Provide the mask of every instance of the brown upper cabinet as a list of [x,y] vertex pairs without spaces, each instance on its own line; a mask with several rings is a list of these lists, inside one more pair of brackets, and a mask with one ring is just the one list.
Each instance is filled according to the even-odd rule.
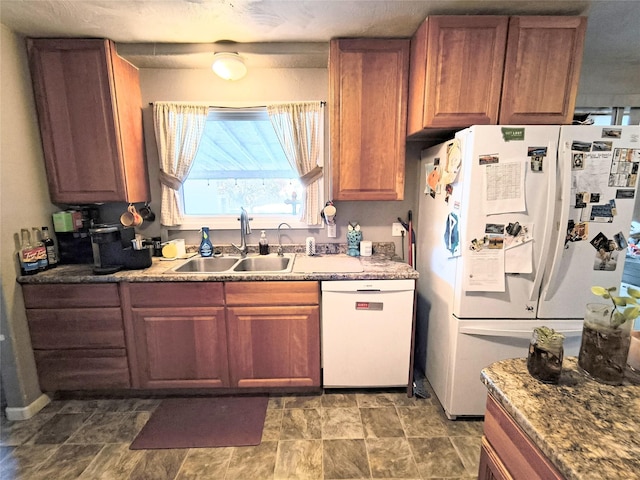
[[427,18],[411,39],[411,61],[407,135],[418,137],[428,128],[458,128],[476,124],[569,124],[572,120],[579,77],[586,26],[586,17],[536,16],[435,16]]
[[586,28],[586,17],[568,17],[556,16],[534,17],[519,16],[510,18],[500,110],[499,124],[572,124],[581,66]]
[[408,90],[409,55],[410,46],[409,39],[335,39],[330,42],[329,73],[330,79],[330,111],[333,200],[402,200],[404,193],[406,122],[406,110]]
[[141,95],[137,68],[118,56],[113,41],[98,39],[29,39],[27,45],[51,199],[53,203],[74,204],[123,201],[128,202],[148,201],[150,197],[142,125]]

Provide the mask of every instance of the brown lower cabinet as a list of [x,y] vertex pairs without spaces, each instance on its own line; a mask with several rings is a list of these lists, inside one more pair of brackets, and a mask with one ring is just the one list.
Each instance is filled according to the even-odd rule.
[[542,480],[560,480],[564,478],[504,409],[493,397],[489,394],[485,413],[484,428],[479,466],[478,480],[509,480],[513,479]]
[[183,307],[175,308],[132,308],[132,317],[135,340],[135,355],[137,359],[137,384],[141,388],[229,387],[229,382],[224,307]]
[[110,389],[127,388],[131,386],[118,284],[35,284],[22,286],[31,339],[40,385],[43,391]]
[[134,388],[193,388],[229,387],[234,388],[320,386],[319,282],[175,282],[122,284],[124,304],[130,303],[130,317],[126,323]]
[[224,292],[223,283],[209,282],[122,283],[123,301],[131,308],[125,308],[125,323],[127,330],[127,339],[131,362],[133,388],[204,388],[229,386],[227,341],[224,305]]
[[40,383],[43,390],[146,389],[320,387],[320,366],[319,283],[314,281],[290,282],[156,282],[88,284],[26,284],[22,286]]
[[317,282],[238,282],[226,285],[228,339],[231,382],[234,387],[307,387],[320,386],[319,287]]

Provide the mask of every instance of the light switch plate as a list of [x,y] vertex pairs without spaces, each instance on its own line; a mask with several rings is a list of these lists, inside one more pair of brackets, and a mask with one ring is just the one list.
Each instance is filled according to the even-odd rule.
[[402,225],[402,224],[398,222],[394,222],[393,224],[392,222],[392,236],[394,237],[398,237],[402,236],[405,230]]

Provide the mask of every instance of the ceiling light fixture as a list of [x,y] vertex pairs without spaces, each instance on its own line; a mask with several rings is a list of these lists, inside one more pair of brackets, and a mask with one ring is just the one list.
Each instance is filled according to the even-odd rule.
[[246,75],[247,69],[243,59],[237,53],[229,52],[224,52],[222,53],[215,53],[212,66],[212,70],[220,77],[226,80],[236,80],[240,79]]

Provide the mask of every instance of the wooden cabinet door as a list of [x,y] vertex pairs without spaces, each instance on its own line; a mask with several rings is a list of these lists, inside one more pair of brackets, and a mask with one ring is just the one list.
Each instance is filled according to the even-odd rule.
[[70,204],[117,201],[136,202],[149,200],[148,179],[143,149],[141,99],[137,68],[117,56],[113,42],[106,40],[76,39],[29,39],[28,46],[31,69],[50,193],[53,202]]
[[227,307],[229,343],[231,387],[277,387],[300,386],[320,386],[319,306],[253,306],[249,307]]
[[224,307],[184,307],[182,308],[132,308],[132,317],[134,330],[138,383],[141,388],[225,387],[229,385],[228,374],[227,347]]
[[404,175],[406,124],[406,104],[408,87],[409,39],[336,39],[331,41],[329,62],[330,90],[331,160],[333,190],[333,198],[337,200],[402,200],[404,193]]
[[508,16],[435,16],[427,18],[411,39],[411,65],[409,86],[408,135],[417,134],[425,128],[433,127],[444,128],[465,127],[475,124],[497,124],[504,63],[504,56],[507,34]]
[[483,436],[479,464],[479,469],[478,480],[512,480],[511,476],[488,441]]
[[541,16],[517,16],[510,19],[503,87],[499,120],[501,124],[572,124],[583,53],[584,37],[586,29],[586,17]]
[[85,390],[126,389],[131,387],[127,355],[125,348],[107,348],[87,349],[74,349],[34,350],[34,354],[40,387],[44,391]]

